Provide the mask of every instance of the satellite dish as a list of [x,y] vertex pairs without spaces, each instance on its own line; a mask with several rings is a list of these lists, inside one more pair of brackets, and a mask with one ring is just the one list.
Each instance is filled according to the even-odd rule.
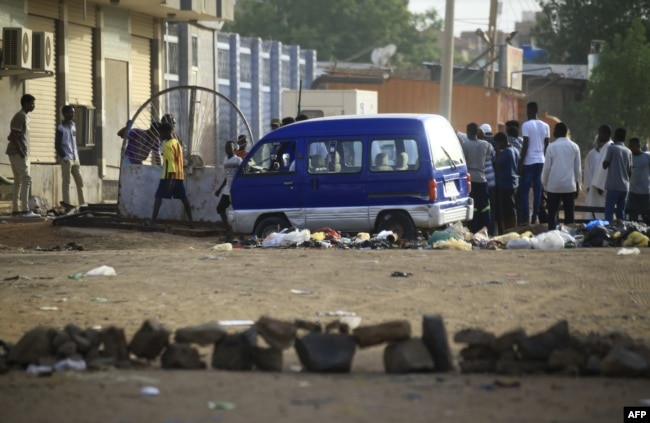
[[373,64],[380,67],[384,67],[388,66],[390,59],[396,52],[397,47],[393,44],[388,44],[386,46],[374,49],[371,54],[371,60]]

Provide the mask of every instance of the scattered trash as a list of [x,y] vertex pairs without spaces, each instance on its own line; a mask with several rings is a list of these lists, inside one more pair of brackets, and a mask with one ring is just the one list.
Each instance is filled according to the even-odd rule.
[[68,359],[61,360],[56,363],[53,370],[60,371],[73,370],[78,371],[82,371],[87,369],[86,362],[85,360],[79,359],[76,360],[68,358]]
[[218,324],[222,326],[250,326],[254,324],[254,321],[250,320],[220,320],[222,321],[218,321]]
[[92,302],[105,303],[109,302],[109,299],[105,297],[93,297],[91,300]]
[[509,388],[515,387],[519,387],[521,386],[521,382],[519,380],[510,378],[499,378],[494,381],[494,385],[498,387]]
[[350,330],[353,330],[360,326],[362,318],[358,316],[343,316],[340,318],[340,322],[347,325]]
[[509,240],[506,244],[506,249],[532,249],[533,245],[530,238],[524,237],[520,237],[522,238],[516,238]]
[[230,243],[229,242],[225,243],[217,244],[210,248],[211,251],[230,251],[233,249],[233,245]]
[[72,274],[68,275],[68,278],[73,279],[81,279],[85,277],[85,274],[83,273],[74,273],[76,274]]
[[335,317],[352,316],[356,316],[356,313],[342,310],[336,310],[338,311],[317,312],[316,315],[320,317],[324,316]]
[[291,291],[289,291],[293,294],[300,295],[309,295],[313,292],[305,290],[304,290],[291,289]]
[[208,401],[207,403],[207,407],[211,409],[226,410],[232,410],[236,408],[235,404],[231,402],[223,401]]
[[279,232],[274,232],[270,234],[263,240],[262,245],[265,248],[282,247],[298,246],[305,242],[310,240],[310,232],[308,229],[298,230],[297,229],[291,232],[285,232],[286,230]]
[[26,371],[27,374],[41,377],[42,376],[51,376],[53,372],[53,368],[51,366],[39,365],[30,364],[27,368]]
[[396,271],[391,274],[392,277],[409,277],[414,275],[412,273],[399,271]]
[[506,281],[502,280],[488,280],[481,283],[484,284],[490,284],[501,285],[506,283]]
[[641,253],[640,252],[639,248],[635,247],[631,248],[622,248],[618,250],[617,255],[638,255]]
[[54,306],[43,306],[45,307],[40,307],[39,310],[46,311],[58,311],[59,309],[58,307]]
[[210,255],[209,256],[205,256],[200,258],[200,260],[222,260],[226,258],[221,256],[216,256]]
[[385,230],[380,232],[376,235],[376,239],[381,240],[386,240],[391,243],[393,243],[397,241],[398,237],[399,236],[392,231],[390,231]]
[[87,272],[85,274],[86,277],[91,276],[115,276],[116,274],[114,267],[103,265],[99,267],[98,267]]
[[302,366],[300,365],[296,365],[294,364],[289,366],[289,370],[293,372],[301,372],[302,370]]
[[450,239],[433,243],[431,246],[433,249],[446,249],[462,251],[472,251],[472,244],[463,240],[452,238]]
[[160,390],[156,387],[152,386],[145,386],[140,389],[140,394],[144,396],[156,396],[160,394]]

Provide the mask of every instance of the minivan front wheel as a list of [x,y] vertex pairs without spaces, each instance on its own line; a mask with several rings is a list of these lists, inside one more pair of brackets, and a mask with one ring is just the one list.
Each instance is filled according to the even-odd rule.
[[383,215],[382,215],[378,223],[377,231],[392,231],[393,233],[397,234],[398,238],[410,240],[414,240],[416,237],[416,228],[409,216],[405,213],[401,212],[389,212]]
[[270,216],[272,217],[267,217],[261,220],[255,227],[254,233],[258,238],[263,239],[273,232],[279,232],[283,229],[290,227],[290,224],[285,218],[277,216]]

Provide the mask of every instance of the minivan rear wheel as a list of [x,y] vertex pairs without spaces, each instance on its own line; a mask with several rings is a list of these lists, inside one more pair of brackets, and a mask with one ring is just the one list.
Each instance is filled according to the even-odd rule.
[[398,238],[412,240],[416,238],[416,228],[409,216],[405,213],[401,212],[390,212],[381,216],[378,226],[378,231],[391,231],[396,234],[397,234]]
[[274,232],[278,232],[285,228],[289,228],[290,224],[285,218],[277,216],[271,216],[263,219],[257,224],[254,231],[256,236],[261,239],[265,238],[270,234]]

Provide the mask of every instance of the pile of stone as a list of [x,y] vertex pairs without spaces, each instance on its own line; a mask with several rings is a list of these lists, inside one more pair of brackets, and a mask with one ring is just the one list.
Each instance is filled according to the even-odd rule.
[[545,331],[529,336],[521,329],[510,331],[498,336],[493,333],[478,329],[468,329],[457,332],[454,337],[454,342],[467,345],[460,352],[460,368],[463,373],[494,373],[512,375],[548,373],[618,377],[650,377],[650,350],[644,343],[637,341],[622,333],[613,333],[602,335],[591,333],[586,335],[569,333],[569,327],[567,321],[560,321]]
[[[444,322],[440,315],[424,315],[422,321],[422,337],[412,337],[409,321],[398,320],[351,329],[344,320],[336,320],[323,327],[321,323],[303,320],[284,321],[262,316],[245,331],[232,333],[216,322],[175,330],[174,337],[169,329],[153,320],[146,320],[128,343],[124,331],[116,327],[83,330],[71,324],[61,329],[38,327],[28,331],[14,346],[0,340],[0,374],[15,369],[55,369],[62,360],[82,362],[83,368],[100,370],[112,367],[123,368],[150,366],[157,359],[163,369],[205,369],[198,347],[212,346],[211,367],[215,369],[241,371],[246,370],[283,371],[283,352],[291,347],[295,349],[304,370],[311,372],[350,372],[356,349],[384,345],[383,363],[386,373],[433,372],[450,372],[457,368],[449,346]],[[463,373],[489,372],[510,375],[549,372],[579,375],[596,375],[630,377],[649,377],[650,349],[622,334],[605,336],[592,334],[584,336],[570,335],[567,322],[562,321],[543,332],[528,337],[522,328],[499,336],[481,329],[464,329],[455,334],[453,341],[468,345],[461,350],[458,366]]]

